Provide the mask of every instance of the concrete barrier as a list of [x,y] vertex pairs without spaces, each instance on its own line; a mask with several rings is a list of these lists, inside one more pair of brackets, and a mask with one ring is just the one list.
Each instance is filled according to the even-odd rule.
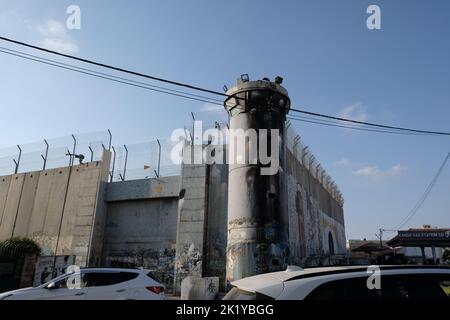
[[4,212],[4,211],[6,204],[8,193],[11,180],[11,176],[5,176],[0,178],[0,223],[1,223]]
[[188,276],[182,280],[181,285],[181,295],[180,300],[213,300],[217,298],[219,287],[219,277],[204,277],[204,278],[192,276]]
[[11,176],[11,181],[9,187],[1,222],[0,225],[0,241],[8,239],[13,235],[13,231],[22,192],[23,183],[24,183],[25,174],[18,174]]
[[28,237],[28,230],[34,203],[37,188],[39,180],[39,172],[30,172],[25,175],[20,202],[13,232],[13,236],[24,237]]
[[55,253],[57,240],[63,207],[65,194],[68,181],[69,167],[56,169],[41,171],[32,211],[30,224],[28,228],[28,236],[37,242],[41,246],[43,255],[54,255]]

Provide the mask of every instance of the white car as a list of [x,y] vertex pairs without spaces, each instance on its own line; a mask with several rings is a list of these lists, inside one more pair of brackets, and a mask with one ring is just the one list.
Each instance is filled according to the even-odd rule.
[[95,268],[86,268],[79,271],[62,275],[38,287],[25,288],[0,294],[0,300],[128,300],[164,300],[164,285],[154,280],[149,270],[137,269]]
[[238,280],[231,283],[233,287],[224,298],[224,300],[269,300],[273,299],[280,300],[413,300],[417,299],[440,300],[450,300],[450,268],[446,267],[430,266],[369,266],[326,267],[304,269],[293,266],[284,271],[258,275]]

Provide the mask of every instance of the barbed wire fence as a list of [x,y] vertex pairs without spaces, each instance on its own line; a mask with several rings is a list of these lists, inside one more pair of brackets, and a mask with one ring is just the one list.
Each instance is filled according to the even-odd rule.
[[79,163],[98,161],[102,159],[103,150],[111,148],[112,135],[109,130],[79,134],[50,139],[46,139],[36,142],[18,145],[14,147],[8,147],[0,149],[0,175],[5,175],[43,170],[73,165]]
[[[109,150],[111,154],[109,177],[109,182],[181,175],[181,165],[173,162],[171,158],[172,150],[177,141],[172,141],[168,138],[133,144],[113,145],[112,141],[113,137],[110,130],[79,134],[50,139],[43,139],[42,141],[14,146],[0,149],[0,176],[69,166],[76,164],[102,160],[103,150]],[[286,138],[287,147],[302,166],[338,201],[342,203],[344,198],[334,182],[301,139],[288,121],[286,125]],[[207,143],[208,138],[203,135],[206,130],[213,129],[218,130],[223,136],[223,143],[227,143],[226,132],[229,122],[222,116],[217,116],[217,120],[209,114],[200,112],[190,114],[189,123],[184,127],[185,139],[192,142],[196,134],[194,125],[195,121],[201,121],[202,136],[201,137],[202,143]]]
[[287,147],[292,153],[299,163],[310,173],[313,178],[317,180],[332,197],[341,204],[343,204],[344,200],[342,195],[336,184],[323,168],[314,156],[308,146],[304,144],[299,134],[298,135],[289,122],[287,120],[285,128],[285,136]]
[[76,134],[50,139],[45,139],[41,141],[13,146],[0,149],[0,176],[51,169],[95,161],[101,161],[104,150],[109,150],[111,154],[109,177],[110,182],[179,175],[181,171],[180,165],[173,164],[170,157],[172,148],[174,144],[170,139],[159,139],[147,142],[114,146],[112,142],[112,134],[110,130],[92,132],[90,133]]
[[142,143],[114,146],[112,150],[112,160],[110,177],[110,181],[120,181],[142,179],[160,177],[175,176],[181,174],[181,166],[173,163],[170,156],[172,148],[174,144],[170,139],[159,139]]

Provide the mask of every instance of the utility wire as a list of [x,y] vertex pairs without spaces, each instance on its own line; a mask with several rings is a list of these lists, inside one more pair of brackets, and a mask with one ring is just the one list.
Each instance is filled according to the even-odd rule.
[[[149,75],[117,67],[70,55],[61,53],[51,50],[29,44],[8,38],[0,36],[0,40],[12,43],[44,52],[49,53],[78,61],[113,70],[126,73],[145,78],[191,89],[217,95],[224,97],[230,97],[227,94],[220,92],[199,87],[183,83]],[[396,130],[419,133],[450,136],[450,132],[445,132],[421,130],[401,127],[391,126],[348,119],[308,111],[299,109],[291,108],[290,111],[306,114],[312,116],[359,124],[363,125]],[[123,80],[112,80],[115,81],[120,82]],[[177,93],[172,95],[178,95]],[[159,89],[153,90],[158,91]],[[131,84],[127,82],[126,84]],[[96,76],[103,77],[98,75]]]
[[218,99],[190,93],[182,91],[154,85],[139,81],[132,80],[127,78],[120,77],[86,68],[81,67],[50,59],[48,59],[34,55],[19,51],[14,50],[0,46],[0,49],[6,50],[17,54],[22,55],[49,62],[53,64],[56,64],[89,72],[113,78],[146,86],[153,88],[182,94],[200,98],[205,99],[216,101],[222,104],[222,100]]
[[219,103],[209,100],[199,98],[193,96],[189,96],[188,97],[189,93],[183,94],[175,93],[160,89],[153,88],[148,85],[142,85],[138,84],[134,81],[126,80],[119,80],[124,78],[117,77],[113,76],[107,76],[103,74],[100,74],[95,71],[91,72],[77,69],[79,67],[69,67],[55,63],[49,62],[19,54],[7,51],[0,49],[0,52],[11,55],[41,63],[80,73],[120,83],[153,91],[168,94],[174,96],[181,97],[192,100],[214,104],[218,104]]
[[228,96],[227,94],[216,91],[203,88],[183,83],[165,79],[158,77],[152,76],[138,72],[133,71],[109,65],[78,57],[66,54],[33,45],[29,44],[23,42],[0,36],[0,40],[16,44],[22,46],[49,53],[71,59],[101,67],[142,77],[157,81],[179,86],[185,87],[190,89],[223,96]]
[[398,229],[397,230],[401,228],[411,220],[417,213],[427,198],[431,191],[435,185],[438,179],[442,173],[450,157],[450,152],[449,152],[442,163],[437,172],[423,194],[419,199],[408,215],[402,220],[401,221],[394,229]]
[[420,133],[408,132],[389,130],[370,128],[365,127],[348,125],[340,124],[337,122],[326,121],[322,121],[312,118],[303,117],[295,116],[296,117],[289,116],[288,119],[290,120],[316,124],[335,127],[344,128],[362,131],[365,131],[381,133],[397,134],[406,135],[431,135],[427,133]]
[[354,123],[358,124],[389,129],[394,129],[396,130],[412,132],[429,134],[440,135],[449,135],[450,137],[450,132],[445,132],[431,131],[414,129],[399,127],[383,125],[379,124],[360,121],[342,118],[313,112],[291,108],[290,111],[292,111],[309,115],[319,117],[336,120],[341,121]]

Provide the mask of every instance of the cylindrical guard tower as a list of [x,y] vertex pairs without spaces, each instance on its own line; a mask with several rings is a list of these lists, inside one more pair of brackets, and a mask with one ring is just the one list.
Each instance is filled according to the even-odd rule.
[[[230,117],[229,167],[227,264],[226,272],[228,282],[256,274],[279,270],[284,267],[289,255],[289,251],[280,206],[280,184],[278,171],[271,175],[261,175],[261,169],[269,166],[261,164],[259,157],[257,163],[249,161],[250,157],[246,157],[244,163],[231,158],[234,150],[239,149],[237,139],[233,139],[233,132],[241,131],[254,131],[258,136],[262,129],[266,129],[269,135],[268,141],[269,145],[266,150],[270,153],[272,140],[274,133],[271,129],[279,130],[279,148],[275,154],[270,157],[276,156],[277,165],[282,162],[283,134],[285,119],[290,107],[290,101],[287,90],[281,86],[282,78],[278,77],[272,82],[266,78],[256,81],[249,81],[248,77],[241,76],[236,86],[228,90],[224,105]],[[261,141],[255,142],[247,138],[244,143],[247,154],[255,147],[258,151],[258,156],[261,148]],[[246,137],[252,136],[251,132]]]

